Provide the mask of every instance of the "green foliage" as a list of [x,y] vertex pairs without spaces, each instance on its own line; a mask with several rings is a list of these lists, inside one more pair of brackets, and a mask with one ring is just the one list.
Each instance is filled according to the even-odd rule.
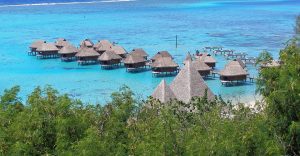
[[284,63],[278,68],[270,68],[262,69],[259,76],[258,83],[258,90],[264,97],[266,101],[266,112],[268,116],[268,121],[271,127],[276,131],[275,135],[278,135],[280,140],[284,143],[286,148],[287,154],[292,155],[299,155],[300,147],[299,123],[300,113],[300,72],[300,48],[296,46],[296,42],[290,42],[286,48],[280,51],[280,60]]
[[[127,87],[122,87],[120,91],[112,94],[112,101],[103,107],[98,105],[84,105],[79,101],[71,99],[66,95],[59,95],[57,91],[48,86],[42,89],[38,87],[29,95],[26,104],[22,104],[17,95],[19,91],[19,87],[14,87],[10,90],[6,90],[1,97],[1,102],[0,117],[1,121],[0,130],[0,155],[272,155],[283,154],[283,147],[276,138],[272,137],[270,129],[266,126],[267,118],[264,114],[257,114],[242,106],[239,110],[232,109],[231,103],[226,103],[221,100],[209,101],[205,98],[196,98],[188,105],[177,101],[173,101],[167,104],[161,104],[160,102],[150,98],[142,106],[139,101],[135,100],[133,92]],[[291,133],[298,133],[299,125],[295,123],[290,129]],[[186,110],[193,110],[193,114],[192,112]]]
[[256,61],[256,65],[261,64],[265,64],[271,62],[273,59],[272,54],[265,50],[261,52],[258,57]]

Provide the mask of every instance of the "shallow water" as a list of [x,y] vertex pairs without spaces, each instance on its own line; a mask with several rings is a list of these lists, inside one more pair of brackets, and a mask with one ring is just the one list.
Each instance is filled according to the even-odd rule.
[[[219,2],[215,1],[201,2],[194,0],[182,1],[152,0],[120,2],[103,2],[71,4],[65,2],[72,2],[76,0],[56,1],[25,1],[17,0],[15,1],[0,1],[0,44],[0,92],[15,85],[20,85],[22,89],[21,96],[27,95],[38,85],[43,86],[48,84],[53,86],[63,93],[67,93],[75,98],[79,98],[86,102],[99,102],[103,104],[110,99],[110,94],[124,84],[128,85],[135,93],[144,98],[150,95],[162,78],[153,78],[150,71],[138,73],[126,73],[124,68],[113,70],[102,70],[99,65],[83,66],[78,66],[76,62],[62,62],[58,59],[41,60],[28,56],[26,52],[31,42],[36,39],[44,39],[51,43],[58,37],[65,37],[77,46],[82,39],[90,38],[95,42],[100,39],[108,39],[116,42],[123,46],[129,51],[134,48],[143,47],[152,57],[157,51],[167,50],[174,56],[177,63],[181,64],[187,52],[207,46],[214,45],[220,45],[241,52],[247,52],[249,56],[256,56],[264,49],[269,50],[278,59],[278,51],[284,47],[284,43],[293,36],[293,27],[296,15],[300,13],[300,1],[296,0],[269,1],[265,0],[259,1]],[[223,87],[220,82],[217,78],[205,81],[215,94],[219,94],[226,98],[235,98],[243,97],[248,100],[253,98],[255,91],[255,85],[250,83],[233,87]],[[217,70],[221,70],[227,61],[221,56],[217,56]],[[258,75],[254,67],[248,66],[248,70],[251,76]],[[175,35],[179,37],[179,48],[175,48]],[[42,5],[24,6],[33,3],[42,3]],[[166,81],[170,83],[174,77],[167,77]],[[56,2],[51,4],[44,4],[49,2]]]

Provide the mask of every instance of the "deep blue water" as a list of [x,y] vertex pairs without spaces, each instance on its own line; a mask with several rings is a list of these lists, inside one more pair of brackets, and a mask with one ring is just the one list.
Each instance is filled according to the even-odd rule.
[[[27,56],[28,47],[34,39],[44,39],[51,43],[58,37],[65,37],[77,46],[82,39],[90,38],[95,42],[100,39],[107,39],[117,42],[129,51],[134,48],[142,47],[152,56],[159,50],[169,50],[177,62],[181,64],[187,52],[207,46],[214,45],[220,45],[242,52],[246,52],[251,56],[257,56],[259,52],[265,49],[269,50],[278,59],[278,51],[284,47],[284,43],[293,36],[295,18],[300,12],[300,1],[296,0],[269,1],[265,0],[257,1],[241,1],[237,2],[227,1],[206,1],[188,0],[182,1],[160,0],[145,0],[109,3],[100,1],[91,3],[71,4],[65,2],[72,2],[76,0],[20,0],[6,1],[0,0],[0,91],[18,84],[23,88],[21,94],[24,98],[37,85],[43,86],[49,84],[53,86],[63,93],[67,93],[86,102],[96,102],[105,103],[113,91],[117,91],[120,86],[125,84],[132,88],[135,93],[142,98],[148,97],[162,78],[153,78],[150,72],[145,72],[133,74],[125,72],[124,68],[113,70],[101,70],[99,65],[85,66],[78,66],[76,62],[66,63],[58,59],[46,60],[38,60],[34,57]],[[241,86],[231,87],[223,87],[218,79],[205,80],[215,94],[220,94],[226,98],[242,98],[252,100],[255,93],[255,85],[250,83]],[[221,56],[217,56],[217,69],[221,70],[227,61]],[[257,74],[255,67],[250,66],[248,69],[252,77]],[[175,48],[175,35],[179,35],[179,48]],[[21,4],[32,4],[37,2],[41,5],[25,6]],[[171,82],[174,77],[166,77],[167,81]],[[51,2],[51,5],[41,4]],[[88,0],[79,0],[83,2]],[[55,5],[52,3],[60,3]]]

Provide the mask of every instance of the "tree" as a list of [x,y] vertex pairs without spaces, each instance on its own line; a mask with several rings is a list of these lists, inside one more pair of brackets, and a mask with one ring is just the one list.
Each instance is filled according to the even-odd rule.
[[270,63],[273,59],[272,54],[265,50],[261,52],[258,57],[256,61],[256,65],[261,64],[265,64]]
[[283,63],[280,68],[268,68],[261,70],[257,84],[258,84],[258,91],[263,95],[266,102],[266,108],[265,110],[268,116],[268,121],[271,126],[275,131],[275,136],[279,136],[281,140],[285,145],[287,154],[290,155],[299,155],[300,147],[299,123],[300,113],[300,78],[300,48],[295,45],[297,44],[293,41],[287,45],[286,48],[280,51],[280,59]]

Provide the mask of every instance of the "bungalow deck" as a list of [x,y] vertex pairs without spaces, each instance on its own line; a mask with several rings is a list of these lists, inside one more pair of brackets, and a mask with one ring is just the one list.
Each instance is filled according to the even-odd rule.
[[152,77],[157,77],[166,76],[170,76],[177,75],[179,73],[179,69],[173,72],[162,72],[152,71]]
[[58,58],[61,57],[57,54],[48,54],[46,55],[36,54],[37,59],[49,59]]

